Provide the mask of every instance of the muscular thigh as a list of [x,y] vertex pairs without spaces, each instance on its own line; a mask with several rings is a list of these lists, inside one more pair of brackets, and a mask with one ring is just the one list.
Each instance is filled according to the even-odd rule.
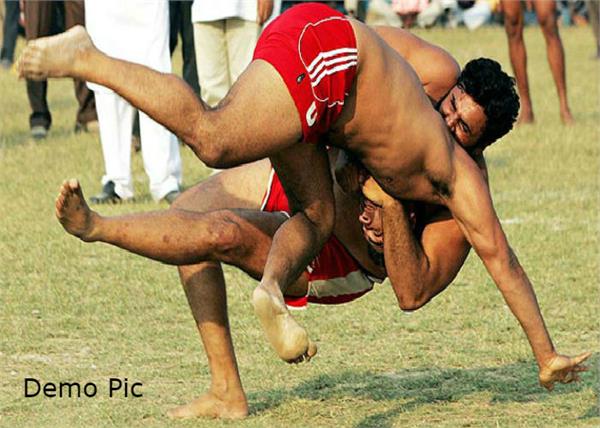
[[302,127],[295,104],[282,78],[271,64],[261,60],[254,60],[240,76],[227,95],[210,114],[210,144],[214,144],[221,156],[219,165],[230,166],[253,161],[268,157],[299,142],[302,135]]
[[197,184],[184,192],[173,204],[173,208],[202,212],[231,208],[237,208],[259,210],[268,185],[268,180],[271,169],[271,163],[265,159],[259,161],[222,171]]

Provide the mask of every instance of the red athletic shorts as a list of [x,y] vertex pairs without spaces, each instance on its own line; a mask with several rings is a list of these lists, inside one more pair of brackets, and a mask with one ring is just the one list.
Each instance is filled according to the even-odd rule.
[[[351,301],[363,295],[372,289],[375,282],[382,281],[368,275],[337,238],[333,234],[318,255],[307,268],[309,283],[308,296],[300,297],[285,296],[285,300],[288,307],[297,308],[302,308],[306,306],[307,302],[325,304],[339,304]],[[261,206],[261,211],[290,213],[288,201],[277,175],[272,169],[269,180],[269,184]]]
[[296,105],[303,127],[303,142],[317,142],[320,135],[327,132],[340,115],[347,95],[350,91],[355,78],[358,56],[353,29],[344,15],[322,4],[311,3],[294,6],[274,20],[262,33],[255,49],[253,59],[261,59],[271,64],[276,69],[283,79]]

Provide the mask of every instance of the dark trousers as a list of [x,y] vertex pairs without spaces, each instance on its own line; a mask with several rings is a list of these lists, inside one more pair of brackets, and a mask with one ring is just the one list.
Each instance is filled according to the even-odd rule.
[[[84,6],[83,1],[47,1],[25,0],[24,4],[26,40],[30,40],[51,35],[79,24],[84,26]],[[30,116],[30,127],[39,125],[49,128],[52,121],[47,102],[47,81],[37,81],[27,80],[27,92],[32,112]],[[93,92],[88,89],[84,81],[74,80],[76,97],[79,105],[76,119],[78,123],[84,124],[97,119]]]
[[200,93],[196,64],[196,58],[194,45],[193,26],[191,20],[191,11],[192,1],[187,0],[169,0],[170,26],[170,51],[172,56],[178,42],[178,35],[181,34],[182,44],[183,66],[183,78],[192,88],[198,96]]
[[19,25],[18,23],[20,10],[18,0],[5,0],[5,16],[3,26],[3,45],[0,52],[0,59],[7,59],[13,63],[15,47],[19,29]]

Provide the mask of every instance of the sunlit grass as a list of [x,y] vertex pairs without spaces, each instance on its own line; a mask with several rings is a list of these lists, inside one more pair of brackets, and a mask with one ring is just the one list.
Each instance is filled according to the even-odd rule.
[[[600,122],[597,63],[590,60],[594,48],[589,28],[562,30],[567,56],[569,94],[577,125],[567,129],[559,123],[558,104],[546,59],[543,38],[537,28],[528,28],[529,72],[537,124],[517,129],[489,151],[490,179],[496,207],[511,242],[533,282],[551,334],[560,352],[594,351],[591,370],[579,384],[559,386],[551,395],[537,385],[537,369],[524,335],[476,257],[471,256],[453,286],[421,310],[407,315],[398,309],[388,283],[353,304],[336,307],[314,307],[298,315],[320,347],[320,353],[309,365],[289,366],[279,361],[265,342],[248,300],[255,282],[234,269],[227,269],[231,323],[244,384],[249,396],[251,415],[245,422],[187,421],[176,426],[321,427],[539,426],[544,427],[598,426],[598,253],[598,126]],[[28,106],[24,84],[5,71],[0,77],[0,426],[166,426],[165,410],[199,395],[208,385],[210,375],[175,269],[100,244],[86,245],[65,234],[53,216],[53,201],[62,179],[78,176],[88,194],[99,191],[103,165],[99,141],[93,136],[72,134],[76,111],[71,81],[50,81],[49,98],[55,123],[47,141],[28,141]],[[499,27],[474,32],[434,30],[418,34],[447,48],[462,64],[476,56],[496,57],[509,70],[505,35]],[[97,382],[99,390],[96,398],[23,398],[23,379],[29,376],[45,381]],[[165,208],[150,201],[140,155],[133,156],[138,203],[100,208],[105,215]],[[143,398],[107,398],[106,385],[110,376],[143,382]],[[207,176],[207,170],[183,147],[186,187]]]

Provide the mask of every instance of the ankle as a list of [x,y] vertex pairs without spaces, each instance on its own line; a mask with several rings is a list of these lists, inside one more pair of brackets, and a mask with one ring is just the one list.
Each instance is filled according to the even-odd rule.
[[287,288],[288,287],[285,287],[277,281],[273,280],[266,279],[263,277],[257,288],[259,288],[270,293],[271,294],[283,294]]
[[212,382],[208,393],[218,399],[225,402],[241,402],[246,403],[246,397],[241,385],[239,382],[231,382],[224,381],[220,382]]
[[80,238],[86,242],[93,242],[98,241],[102,239],[102,234],[104,219],[103,217],[94,211],[91,211],[89,217],[89,224],[86,231]]

